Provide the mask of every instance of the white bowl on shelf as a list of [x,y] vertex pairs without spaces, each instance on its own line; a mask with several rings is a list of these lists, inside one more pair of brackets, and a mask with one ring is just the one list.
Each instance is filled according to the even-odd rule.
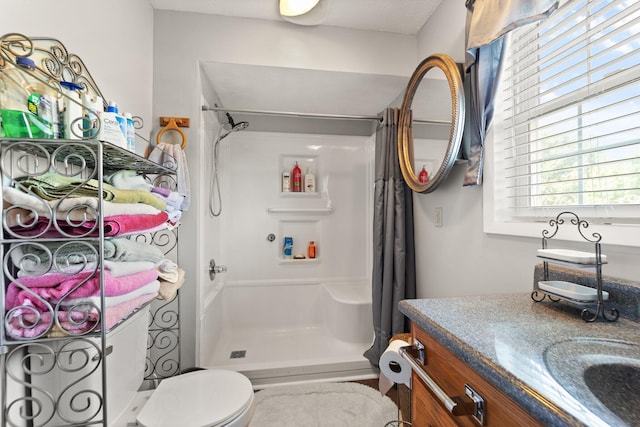
[[[597,260],[595,252],[588,252],[565,249],[538,249],[537,253],[538,257],[579,264],[596,264]],[[607,257],[601,253],[600,258],[601,263],[606,263]]]

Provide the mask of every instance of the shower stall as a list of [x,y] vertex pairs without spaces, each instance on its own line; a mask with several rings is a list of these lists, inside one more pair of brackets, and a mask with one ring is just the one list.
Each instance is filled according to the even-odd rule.
[[[207,193],[210,209],[204,220],[208,250],[201,255],[203,264],[215,258],[216,274],[199,284],[198,365],[207,368],[226,368],[241,372],[248,376],[256,387],[295,381],[345,380],[374,378],[378,373],[362,355],[371,345],[373,338],[371,299],[371,269],[374,121],[366,122],[371,131],[364,135],[338,135],[325,133],[317,122],[311,132],[264,131],[254,128],[252,120],[239,126],[231,116],[203,110],[202,117],[201,142],[211,160],[207,159]],[[297,162],[303,172],[315,175],[316,187],[313,192],[284,192],[282,186],[283,171],[290,171]],[[285,236],[293,240],[292,257],[285,256],[283,247]],[[312,240],[316,247],[316,257],[308,258],[307,247]]]

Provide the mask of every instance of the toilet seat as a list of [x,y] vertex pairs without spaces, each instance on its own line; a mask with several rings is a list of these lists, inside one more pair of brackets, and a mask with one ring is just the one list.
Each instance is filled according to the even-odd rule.
[[249,419],[254,409],[254,395],[251,383],[243,374],[233,371],[214,369],[206,369],[180,375],[163,380],[139,413],[136,421],[146,427],[215,427],[233,424],[235,418]]

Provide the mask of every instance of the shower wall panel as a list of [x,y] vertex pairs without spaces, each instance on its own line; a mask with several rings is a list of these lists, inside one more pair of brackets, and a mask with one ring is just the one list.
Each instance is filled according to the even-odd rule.
[[[256,132],[245,131],[234,133],[222,141],[221,152],[225,172],[221,182],[223,187],[222,245],[223,259],[219,260],[229,268],[224,278],[226,286],[261,283],[311,283],[364,279],[370,276],[372,178],[373,140],[365,137]],[[283,169],[290,170],[296,160],[304,168],[315,174],[316,193],[282,193]],[[317,256],[314,260],[286,258],[283,253],[284,237],[293,237],[293,254],[307,255],[307,246],[312,239],[317,247]]]

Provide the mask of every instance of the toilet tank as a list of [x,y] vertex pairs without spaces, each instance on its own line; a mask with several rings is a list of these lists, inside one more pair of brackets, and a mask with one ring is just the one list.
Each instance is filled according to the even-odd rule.
[[[39,344],[29,345],[29,351],[37,356],[38,361],[35,369],[32,367],[36,374],[32,375],[31,382],[34,386],[32,392],[43,404],[42,416],[47,417],[53,413],[53,405],[41,390],[49,392],[54,396],[59,396],[59,408],[47,425],[59,425],[71,422],[87,423],[91,416],[100,412],[99,401],[95,396],[102,396],[101,365],[96,362],[99,352],[100,338],[69,338],[45,343],[58,354],[57,361],[52,354]],[[144,379],[149,323],[149,308],[147,305],[107,334],[106,341],[107,395],[106,393],[107,420],[110,427],[126,409],[134,398]],[[74,406],[82,411],[70,409]]]

